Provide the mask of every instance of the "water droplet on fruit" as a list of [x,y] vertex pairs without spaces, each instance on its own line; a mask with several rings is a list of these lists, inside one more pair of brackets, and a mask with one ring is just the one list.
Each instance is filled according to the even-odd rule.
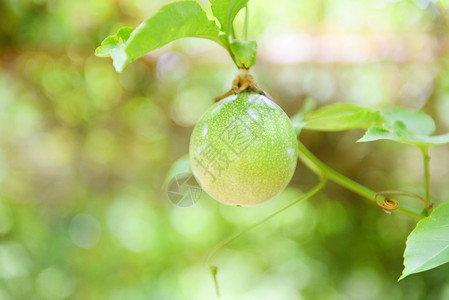
[[208,130],[208,126],[206,124],[202,130],[202,135],[204,138],[207,134]]
[[213,109],[211,113],[214,114],[220,113],[219,112],[222,108],[223,107],[223,103],[218,104],[214,109]]
[[290,156],[295,156],[296,154],[296,153],[295,149],[291,148],[289,148],[288,147],[287,152]]
[[248,112],[249,117],[255,121],[257,121],[258,120],[260,116],[258,112],[257,112],[253,109],[249,109]]

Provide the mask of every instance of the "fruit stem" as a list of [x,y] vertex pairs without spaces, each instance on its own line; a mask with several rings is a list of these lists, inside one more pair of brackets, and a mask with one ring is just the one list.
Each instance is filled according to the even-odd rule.
[[249,92],[258,93],[266,96],[265,92],[258,88],[252,75],[250,74],[248,69],[240,68],[238,73],[234,79],[232,87],[229,91],[224,94],[220,96],[215,98],[215,102],[218,102],[227,97],[231,95],[235,95],[239,93],[245,92]]
[[270,215],[259,221],[243,229],[237,233],[231,236],[224,240],[213,249],[208,256],[206,260],[207,266],[208,264],[214,278],[214,282],[216,287],[217,296],[218,294],[218,285],[216,279],[217,267],[210,265],[212,259],[218,251],[246,232],[264,223],[273,217],[286,210],[296,204],[302,201],[310,198],[320,191],[325,185],[327,181],[327,176],[322,173],[317,173],[321,178],[320,182],[311,189],[305,194],[304,194],[294,201],[278,210]]
[[[332,181],[348,189],[361,196],[370,200],[375,201],[376,193],[372,190],[358,183],[339,173],[328,166],[322,162],[315,156],[300,142],[298,142],[299,155],[299,159],[310,169],[316,173],[321,174],[324,172],[328,177]],[[396,211],[415,220],[420,220],[424,215],[413,212],[400,207],[397,207]]]

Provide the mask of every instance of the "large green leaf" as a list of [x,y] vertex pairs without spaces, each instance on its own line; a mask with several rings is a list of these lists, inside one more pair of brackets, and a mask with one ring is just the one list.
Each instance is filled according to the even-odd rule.
[[416,145],[420,147],[425,147],[445,144],[449,143],[449,133],[447,134],[436,136],[431,136],[429,135],[435,131],[435,124],[432,118],[423,112],[407,110],[403,108],[395,108],[397,109],[388,110],[382,113],[388,121],[381,125],[375,125],[368,129],[364,136],[356,142],[367,142],[385,139],[403,143]]
[[194,1],[182,1],[168,4],[160,8],[154,15],[147,19],[142,23],[131,33],[129,27],[120,29],[117,35],[106,38],[101,45],[96,51],[96,55],[104,57],[108,56],[112,57],[114,66],[118,72],[121,72],[127,65],[151,51],[159,48],[177,39],[185,37],[199,37],[209,39],[223,45],[223,41],[219,36],[219,29],[215,22],[208,19],[205,13],[198,3]]
[[214,15],[218,20],[221,25],[221,30],[229,35],[230,35],[233,29],[232,25],[235,18],[240,10],[246,6],[249,0],[210,0],[212,10]]
[[335,104],[324,107],[308,114],[305,119],[303,128],[320,131],[339,131],[353,129],[366,129],[375,124],[381,124],[385,121],[380,112],[372,109],[351,104],[346,104]]
[[404,268],[403,273],[399,279],[400,280],[411,274],[428,270],[449,262],[449,201],[437,206],[430,216],[419,221],[416,227],[409,236],[406,243],[407,244],[404,255]]
[[255,64],[256,59],[257,45],[256,41],[249,41],[233,40],[230,46],[231,50],[235,56],[236,60],[236,63],[239,68],[244,68],[248,69]]

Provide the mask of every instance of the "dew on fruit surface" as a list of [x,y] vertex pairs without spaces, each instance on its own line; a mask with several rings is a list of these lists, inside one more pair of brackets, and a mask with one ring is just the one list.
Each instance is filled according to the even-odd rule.
[[218,114],[223,107],[223,103],[218,104],[215,108],[212,108],[214,109],[210,112],[212,115],[217,114]]
[[249,117],[255,121],[258,121],[260,117],[260,114],[253,109],[251,108],[247,110],[247,113]]
[[208,126],[206,125],[205,125],[202,130],[202,135],[204,138],[207,134],[208,130]]
[[256,103],[259,99],[263,98],[263,96],[258,94],[252,94],[251,96],[250,94],[247,100],[249,103]]
[[287,151],[288,155],[293,157],[293,155],[294,157],[296,153],[295,149],[291,148],[288,148]]
[[263,102],[271,108],[277,109],[277,106],[273,104],[274,103],[270,100],[264,97],[260,97]]

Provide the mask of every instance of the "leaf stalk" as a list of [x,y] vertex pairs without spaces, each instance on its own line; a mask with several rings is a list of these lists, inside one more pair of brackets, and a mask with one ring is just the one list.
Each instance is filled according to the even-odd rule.
[[430,156],[428,152],[428,147],[420,147],[421,150],[423,158],[424,167],[425,187],[425,199],[429,205],[431,203],[430,186],[430,169],[429,164],[430,160]]

